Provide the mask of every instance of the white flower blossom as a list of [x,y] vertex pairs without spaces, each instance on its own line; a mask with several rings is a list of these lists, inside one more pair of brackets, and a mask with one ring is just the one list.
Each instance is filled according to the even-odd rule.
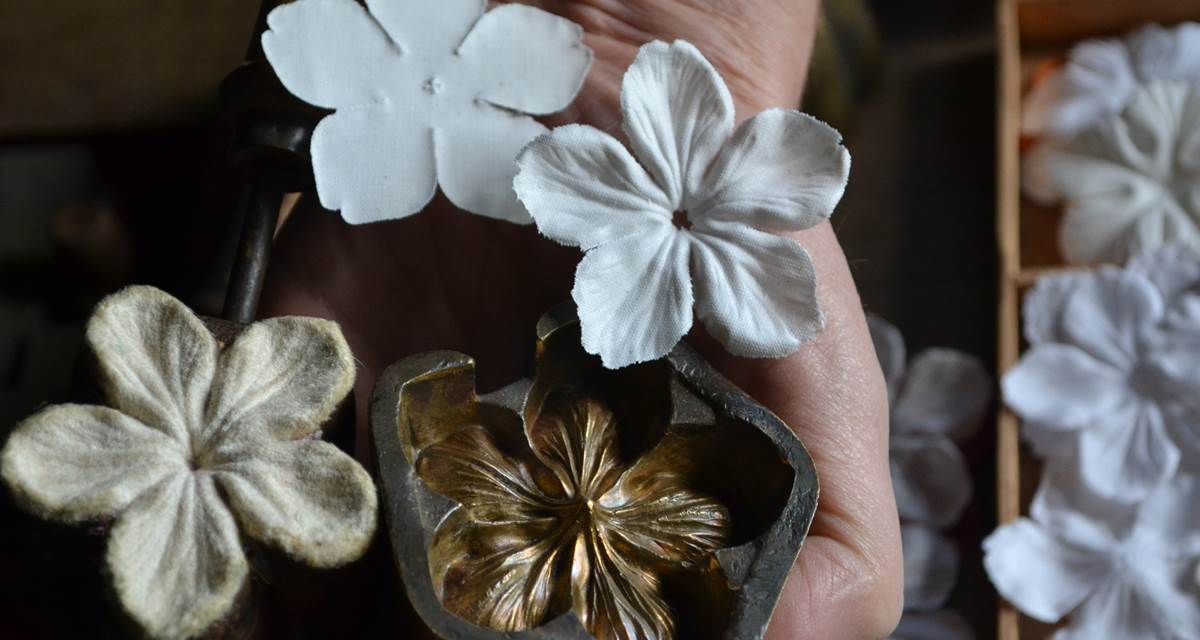
[[[1136,268],[1103,267],[1094,272],[1053,275],[1042,278],[1024,299],[1025,335],[1031,347],[1003,380],[1004,401],[1023,419],[1025,435],[1052,464],[1072,466],[1086,485],[1103,497],[1123,501],[1137,501],[1178,470],[1182,451],[1192,460],[1200,460],[1200,419],[1195,398],[1200,387],[1200,340],[1196,340],[1197,326],[1178,323],[1179,309],[1189,309],[1194,298],[1180,289],[1169,292],[1159,288],[1152,277]],[[1164,272],[1158,279],[1167,283],[1187,272],[1186,260],[1178,259],[1174,277]],[[1138,264],[1153,266],[1156,259],[1144,258]],[[1163,271],[1164,253],[1154,268]]]
[[1023,103],[1022,129],[1025,134],[1068,137],[1102,123],[1123,110],[1138,85],[1157,80],[1178,80],[1188,82],[1200,82],[1200,24],[1189,22],[1170,28],[1149,24],[1121,39],[1089,40],[1074,46],[1064,66],[1033,88]]
[[564,109],[577,94],[592,60],[592,52],[581,44],[582,31],[578,24],[523,4],[504,4],[484,13],[485,0],[367,0],[365,9],[353,0],[298,0],[272,10],[261,42],[267,57],[286,88],[302,100],[337,112],[321,121],[312,136],[311,153],[318,194],[325,209],[340,210],[347,221],[355,224],[404,217],[422,210],[439,186],[454,205],[470,212],[520,223],[531,220],[512,192],[516,156],[529,141],[547,130],[529,115],[544,115]]
[[825,323],[816,298],[816,276],[809,254],[794,241],[762,230],[804,230],[828,219],[844,190],[851,161],[837,131],[805,114],[779,109],[765,111],[735,127],[734,104],[725,83],[705,58],[688,42],[645,44],[624,79],[621,91],[622,112],[632,154],[613,137],[589,126],[563,126],[533,142],[521,155],[514,187],[544,235],[587,252],[577,269],[573,296],[578,307],[584,347],[611,369],[664,356],[692,326],[694,311],[710,332],[737,356],[776,357],[790,354],[821,331]]
[[1055,640],[1092,640],[1098,638],[1154,638],[1183,640],[1200,637],[1200,592],[1194,571],[1200,554],[1200,483],[1196,476],[1180,476],[1160,486],[1140,504],[1126,505],[1104,501],[1073,481],[1073,475],[1047,471],[1031,506],[1031,515],[1000,527],[984,541],[984,565],[998,592],[1027,615],[1050,624],[1067,617],[1068,624],[1054,635]]
[[87,333],[111,407],[68,404],[48,407],[17,426],[0,456],[0,473],[21,502],[44,517],[67,522],[114,520],[107,545],[107,562],[121,606],[154,637],[194,637],[228,613],[248,572],[239,531],[316,567],[337,566],[361,556],[375,531],[377,497],[366,470],[334,446],[313,437],[349,391],[354,381],[354,362],[339,329],[331,322],[307,318],[279,318],[252,324],[223,350],[198,318],[173,297],[150,287],[131,287],[104,300],[89,322]]
[[1067,140],[1044,142],[1030,151],[1023,162],[1024,189],[1033,199],[1048,203],[1063,201],[1065,210],[1059,233],[1059,244],[1068,263],[1089,264],[1100,262],[1123,263],[1134,254],[1173,242],[1200,248],[1200,84],[1153,82],[1134,90],[1123,113]]
[[964,459],[955,441],[966,440],[977,428],[992,396],[992,379],[978,358],[953,349],[933,348],[922,351],[909,364],[903,339],[896,327],[876,316],[868,316],[869,328],[887,383],[891,407],[890,455],[892,480],[901,519],[906,522],[944,528],[956,523],[971,497],[971,479]]

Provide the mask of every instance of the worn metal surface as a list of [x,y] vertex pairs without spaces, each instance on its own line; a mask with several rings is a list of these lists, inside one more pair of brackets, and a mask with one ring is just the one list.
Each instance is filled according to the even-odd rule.
[[[604,629],[583,619],[569,597],[551,597],[537,620],[529,620],[524,630],[500,631],[475,625],[447,609],[445,567],[455,562],[444,547],[433,549],[438,530],[461,506],[426,483],[428,454],[467,431],[487,430],[486,439],[516,461],[530,452],[531,428],[564,392],[600,400],[611,412],[617,431],[613,454],[630,467],[619,483],[638,488],[640,479],[672,477],[690,492],[711,498],[728,511],[722,546],[703,561],[656,569],[674,638],[753,639],[763,636],[786,577],[807,534],[817,505],[818,481],[810,456],[786,424],[722,377],[686,345],[681,344],[665,359],[616,371],[603,370],[597,359],[582,352],[573,310],[561,307],[543,318],[537,329],[537,360],[533,375],[488,395],[476,395],[473,359],[457,352],[433,352],[410,357],[391,366],[380,379],[371,402],[371,424],[393,557],[413,606],[433,632],[446,639],[589,639],[587,627]],[[452,474],[434,480],[443,493],[454,493]],[[556,570],[569,573],[571,562],[559,563]]]

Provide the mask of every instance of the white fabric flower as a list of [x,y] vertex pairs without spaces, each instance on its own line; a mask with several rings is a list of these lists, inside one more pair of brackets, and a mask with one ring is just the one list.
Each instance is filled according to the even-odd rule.
[[984,541],[984,565],[998,592],[1027,615],[1051,624],[1069,615],[1069,625],[1055,634],[1057,640],[1112,638],[1141,638],[1188,639],[1200,637],[1200,594],[1195,575],[1196,560],[1200,557],[1200,490],[1196,476],[1182,476],[1158,488],[1139,505],[1120,505],[1097,499],[1083,487],[1072,483],[1069,475],[1046,474],[1031,507],[1032,519],[1022,518],[999,528]]
[[311,154],[320,203],[355,224],[404,217],[419,211],[432,199],[438,184],[452,203],[469,212],[525,224],[530,217],[511,192],[516,156],[527,143],[547,129],[529,116],[553,113],[566,107],[578,92],[593,57],[583,44],[580,26],[536,8],[508,3],[484,13],[485,0],[366,0],[369,13],[353,0],[298,0],[272,10],[262,41],[265,54],[288,91],[314,105],[337,111],[320,122],[312,137]]
[[1094,272],[1043,277],[1024,299],[1025,335],[1032,346],[1002,382],[1006,402],[1025,421],[1024,432],[1053,464],[1075,465],[1084,483],[1100,495],[1125,502],[1139,499],[1178,469],[1182,446],[1191,456],[1200,455],[1200,421],[1189,404],[1200,390],[1200,377],[1192,377],[1189,371],[1200,359],[1200,342],[1181,341],[1182,333],[1163,321],[1177,302],[1187,302],[1185,297],[1167,298],[1146,274],[1106,266]]
[[908,366],[903,338],[895,327],[877,316],[868,315],[868,324],[887,383],[891,407],[890,465],[899,513],[903,521],[945,528],[957,521],[971,498],[971,481],[965,460],[954,441],[963,441],[976,430],[992,396],[992,379],[978,358],[953,349],[936,348],[924,350]]
[[825,323],[816,299],[814,267],[807,252],[794,241],[761,230],[805,230],[828,218],[843,194],[851,161],[837,131],[805,114],[777,109],[765,111],[734,127],[734,104],[725,83],[699,51],[686,41],[672,43],[654,42],[644,45],[624,78],[620,96],[625,128],[633,154],[608,134],[587,126],[563,126],[533,142],[519,157],[519,172],[513,186],[544,235],[587,252],[577,269],[573,296],[578,307],[584,347],[611,369],[664,356],[692,326],[694,310],[709,331],[737,356],[776,357],[790,354],[821,331]]
[[1174,242],[1200,248],[1200,85],[1177,82],[1156,82],[1134,89],[1124,113],[1065,141],[1045,142],[1027,153],[1023,168],[1025,190],[1032,198],[1049,203],[1064,201],[1065,213],[1059,232],[1059,242],[1066,261],[1077,264],[1104,262],[1122,263],[1136,253]]
[[364,468],[332,445],[312,437],[353,386],[354,362],[339,329],[331,322],[307,318],[279,318],[253,324],[222,350],[201,321],[177,300],[151,287],[132,287],[105,299],[89,322],[87,333],[111,407],[56,404],[29,418],[15,430],[0,456],[1,475],[24,504],[45,517],[68,522],[115,519],[108,543],[107,561],[121,605],[154,637],[186,637],[198,634],[228,613],[248,571],[238,530],[316,567],[336,566],[361,556],[375,531],[376,493]]
[[1089,40],[1076,45],[1071,51],[1065,65],[1034,88],[1023,102],[1022,129],[1025,134],[1067,137],[1102,123],[1122,111],[1138,85],[1157,80],[1179,80],[1189,82],[1200,82],[1200,24],[1184,23],[1172,28],[1150,24],[1121,39]]

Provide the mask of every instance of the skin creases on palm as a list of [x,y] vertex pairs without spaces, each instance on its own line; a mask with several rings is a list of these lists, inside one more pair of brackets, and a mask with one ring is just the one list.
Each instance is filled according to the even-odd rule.
[[[367,460],[367,402],[376,379],[389,364],[412,353],[440,349],[457,350],[475,357],[480,392],[493,390],[523,375],[532,357],[531,329],[546,310],[569,298],[578,251],[541,238],[535,229],[461,212],[439,194],[424,212],[401,220],[351,227],[306,197],[278,235],[260,311],[263,316],[306,314],[339,321],[360,365],[356,386],[359,459]],[[898,524],[887,465],[887,397],[851,274],[829,223],[792,235],[809,250],[818,273],[818,298],[829,322],[824,334],[792,356],[776,360],[736,359],[697,329],[687,339],[719,370],[794,427],[811,453],[821,478],[821,503],[808,539],[778,605],[768,636],[772,640],[886,637],[899,618],[902,589]],[[796,108],[815,31],[816,0],[590,0],[579,2],[543,0],[534,4],[580,23],[597,58],[578,98],[566,111],[544,121],[550,126],[579,121],[620,135],[619,88],[625,70],[645,41],[686,39],[700,48],[727,80],[741,119],[773,106]]]

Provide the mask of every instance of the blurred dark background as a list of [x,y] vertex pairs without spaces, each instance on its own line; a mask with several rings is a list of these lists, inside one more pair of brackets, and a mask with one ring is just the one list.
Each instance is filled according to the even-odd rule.
[[[246,0],[123,0],[0,0],[0,441],[17,421],[44,403],[66,399],[85,318],[98,298],[130,282],[153,284],[176,295],[204,314],[219,313],[239,225],[235,217],[239,180],[227,166],[231,125],[216,108],[217,85],[241,60],[254,25],[257,3]],[[955,347],[978,355],[995,369],[995,42],[992,2],[939,0],[830,2],[805,106],[844,130],[854,163],[849,189],[833,220],[850,261],[866,308],[898,325],[912,353],[929,346]],[[0,500],[0,637],[13,638],[61,635],[76,603],[63,600],[65,594],[85,591],[62,588],[63,576],[38,570],[45,536],[3,496]],[[963,574],[951,604],[970,618],[980,639],[994,637],[995,599],[980,566],[979,540],[995,526],[993,435],[990,422],[966,448],[975,478],[975,504],[952,533],[963,551]]]

